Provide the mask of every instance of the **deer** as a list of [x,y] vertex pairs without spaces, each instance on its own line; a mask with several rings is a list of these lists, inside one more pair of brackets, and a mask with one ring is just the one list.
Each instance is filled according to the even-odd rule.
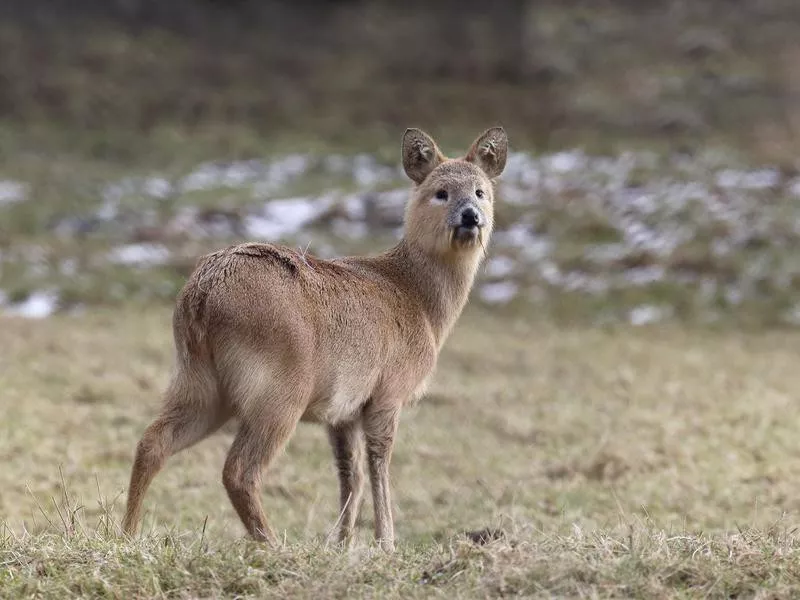
[[423,396],[443,345],[467,302],[492,232],[496,181],[505,168],[509,142],[502,126],[485,130],[461,157],[447,158],[429,135],[417,127],[405,130],[402,140],[402,166],[411,183],[402,232],[396,245],[378,254],[325,259],[277,243],[243,242],[200,257],[177,298],[172,315],[175,362],[158,417],[145,429],[135,449],[122,532],[133,537],[138,531],[146,491],[168,458],[213,434],[232,418],[239,424],[225,461],[221,479],[230,501],[250,538],[275,546],[279,542],[262,508],[259,495],[262,475],[291,438],[300,421],[325,426],[338,475],[340,512],[335,529],[339,545],[351,541],[363,498],[366,464],[373,502],[375,542],[382,551],[394,552],[395,542],[389,472],[401,410]]

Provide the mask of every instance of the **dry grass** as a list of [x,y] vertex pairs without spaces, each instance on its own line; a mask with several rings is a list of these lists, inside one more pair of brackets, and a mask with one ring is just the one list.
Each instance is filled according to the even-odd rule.
[[[173,458],[149,491],[143,539],[131,543],[119,537],[118,528],[134,445],[154,413],[172,361],[168,309],[143,312],[128,310],[59,317],[46,321],[3,320],[0,375],[4,413],[0,425],[0,518],[7,524],[0,538],[0,597],[87,597],[480,597],[505,595],[591,597],[791,597],[800,592],[800,540],[794,530],[800,501],[800,412],[795,409],[800,377],[796,357],[800,341],[795,334],[680,329],[571,329],[470,311],[444,351],[431,395],[403,418],[393,469],[399,553],[385,558],[370,546],[371,505],[365,505],[360,540],[351,552],[334,551],[326,542],[336,517],[336,480],[322,429],[303,425],[265,481],[263,499],[277,529],[285,533],[285,547],[274,553],[246,541],[219,479],[231,432],[226,431]],[[484,545],[469,540],[464,531],[501,529],[505,536]]]

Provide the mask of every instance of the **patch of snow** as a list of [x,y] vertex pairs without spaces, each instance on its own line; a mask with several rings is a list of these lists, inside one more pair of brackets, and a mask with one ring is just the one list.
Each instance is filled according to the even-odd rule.
[[352,172],[353,178],[357,185],[365,188],[373,186],[378,183],[387,181],[392,179],[395,175],[394,170],[378,164],[372,156],[362,154],[355,157],[353,164],[353,170]]
[[173,186],[169,181],[162,177],[153,176],[146,179],[142,186],[145,194],[153,198],[164,199],[168,197],[173,192]]
[[198,210],[194,207],[183,206],[178,208],[173,216],[166,225],[165,229],[170,235],[187,234],[193,236],[198,235],[196,224]]
[[201,165],[189,174],[181,181],[180,186],[181,191],[185,193],[188,192],[203,190],[218,186],[219,182],[219,177],[216,171],[211,168],[207,165]]
[[299,197],[271,201],[265,204],[260,214],[246,216],[244,220],[244,229],[248,236],[264,239],[273,239],[295,233],[303,227],[316,219],[332,206],[332,200],[329,196],[313,199]]
[[202,191],[224,186],[225,175],[223,169],[215,165],[206,163],[199,166],[185,177],[180,184],[181,191],[185,193],[187,192]]
[[503,184],[498,186],[495,198],[508,204],[517,205],[532,205],[536,203],[537,197],[532,189],[524,188],[509,184]]
[[243,220],[243,228],[247,237],[263,240],[270,240],[277,239],[285,233],[286,229],[279,224],[265,217],[257,215],[246,215]]
[[528,261],[537,262],[547,257],[552,248],[552,242],[544,236],[532,236],[528,244],[522,247],[522,254]]
[[492,236],[494,241],[506,246],[522,248],[531,242],[535,237],[526,225],[516,224],[505,230],[498,230]]
[[10,180],[3,181],[0,181],[0,206],[13,204],[24,201],[27,197],[29,189],[28,185],[24,183]]
[[269,175],[278,185],[287,183],[289,181],[302,175],[307,171],[311,164],[311,160],[309,156],[301,154],[291,154],[269,164]]
[[312,164],[311,157],[301,154],[291,154],[272,162],[267,165],[262,175],[253,187],[253,196],[256,198],[262,198],[272,193],[306,173]]
[[639,190],[629,190],[623,190],[622,196],[627,198],[628,205],[642,215],[651,215],[656,213],[663,205],[663,198],[657,198],[654,194]]
[[500,278],[508,276],[514,269],[516,265],[514,260],[507,256],[497,256],[489,259],[484,268],[485,274],[489,277]]
[[509,281],[501,281],[503,282],[489,283],[482,286],[479,290],[479,296],[484,302],[492,304],[503,304],[512,300],[517,294],[519,290],[519,286],[515,282]]
[[602,278],[579,272],[568,272],[559,278],[558,282],[565,291],[576,292],[584,292],[596,295],[601,295],[608,291],[610,285],[608,281]]
[[656,233],[650,228],[639,221],[631,220],[624,225],[623,232],[626,241],[628,245],[634,248],[647,248],[655,237]]
[[395,227],[402,228],[404,221],[405,210],[408,197],[408,191],[401,189],[397,189],[378,193],[371,193],[364,196],[365,219],[370,226],[388,228]]
[[396,210],[404,211],[409,198],[408,190],[404,189],[394,189],[377,194],[377,201],[381,204],[391,207]]
[[247,185],[257,174],[260,169],[259,163],[248,161],[238,161],[230,164],[224,169],[222,179],[223,187],[232,188],[241,188]]
[[46,318],[54,313],[58,304],[58,295],[52,292],[38,291],[32,294],[22,302],[12,305],[5,309],[5,314],[27,318],[36,319]]
[[350,219],[359,220],[366,218],[366,208],[363,196],[359,194],[354,194],[347,196],[343,203],[345,212]]
[[78,261],[74,258],[66,258],[60,262],[59,266],[59,270],[62,275],[68,276],[72,276],[76,274],[78,269]]
[[292,230],[296,230],[318,217],[330,206],[330,201],[324,198],[314,200],[306,198],[289,198],[291,199],[274,200],[266,204],[264,208],[264,213],[266,217]]
[[583,280],[583,290],[588,293],[595,295],[602,295],[608,292],[611,286],[608,280],[600,276],[585,276]]
[[735,188],[749,190],[767,189],[776,186],[780,181],[780,173],[775,169],[762,169],[751,171],[743,171],[730,169],[726,169],[717,174],[717,186],[725,188]]
[[659,265],[653,265],[653,266],[634,268],[629,269],[625,272],[624,277],[630,285],[637,286],[646,286],[663,280],[666,275],[666,271],[664,267]]
[[162,244],[150,243],[138,243],[118,247],[111,250],[108,257],[110,262],[117,264],[121,264],[131,266],[150,266],[163,265],[169,260],[170,252],[168,248]]
[[239,189],[248,185],[257,178],[264,168],[259,161],[237,161],[226,164],[220,164],[209,162],[199,165],[178,183],[177,188],[182,192],[205,191],[218,188]]
[[493,243],[497,243],[499,246],[515,248],[521,250],[523,256],[528,260],[534,262],[540,261],[546,257],[552,248],[552,242],[544,236],[538,236],[532,233],[527,225],[521,224],[514,224],[509,229],[497,231],[493,235]]
[[612,263],[620,260],[628,254],[628,249],[624,244],[616,243],[609,243],[590,246],[585,253],[586,258],[602,264]]
[[559,267],[551,261],[546,261],[539,265],[539,271],[540,275],[544,281],[551,285],[556,285],[560,283],[562,278]]
[[587,159],[583,152],[578,150],[560,152],[543,157],[542,162],[548,171],[560,174],[564,174],[573,172],[586,166]]
[[135,179],[131,177],[126,177],[118,181],[106,185],[101,192],[101,196],[105,203],[110,203],[117,204],[127,195],[131,195],[136,193],[138,189],[138,185]]
[[504,183],[513,184],[529,188],[537,187],[540,179],[539,168],[535,159],[526,153],[518,152],[511,152],[507,159],[506,167],[500,179]]
[[369,229],[366,223],[355,221],[351,221],[343,219],[335,219],[331,224],[331,229],[334,234],[340,237],[351,239],[362,239],[368,235]]
[[114,182],[105,185],[100,194],[103,200],[102,208],[98,211],[97,216],[104,220],[111,220],[115,218],[119,203],[127,196],[146,196],[158,199],[166,199],[173,191],[173,184],[159,174],[144,178],[126,177]]
[[631,310],[628,315],[629,321],[633,326],[642,326],[656,323],[668,318],[670,312],[667,308],[651,305],[641,305]]
[[800,197],[800,177],[795,177],[789,184],[789,189],[790,193],[796,197]]
[[119,199],[108,197],[103,202],[101,206],[94,215],[102,221],[112,221],[119,215]]
[[731,305],[738,305],[742,302],[743,298],[743,292],[741,289],[731,285],[725,287],[724,294],[725,300]]

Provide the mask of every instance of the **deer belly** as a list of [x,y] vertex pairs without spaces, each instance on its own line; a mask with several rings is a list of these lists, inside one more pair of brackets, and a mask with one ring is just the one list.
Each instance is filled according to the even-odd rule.
[[346,422],[356,417],[370,397],[376,385],[380,372],[375,370],[359,373],[338,373],[331,383],[318,393],[302,417],[304,421],[322,422],[331,425]]

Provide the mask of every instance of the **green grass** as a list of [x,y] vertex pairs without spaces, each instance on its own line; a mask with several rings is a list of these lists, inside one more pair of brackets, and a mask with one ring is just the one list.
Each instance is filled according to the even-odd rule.
[[[0,426],[0,520],[0,597],[186,598],[191,597],[552,597],[793,597],[800,592],[800,543],[796,531],[800,498],[800,413],[794,410],[800,378],[795,364],[800,341],[796,334],[674,327],[588,329],[468,310],[445,348],[429,395],[403,416],[392,471],[399,553],[387,558],[371,545],[371,504],[367,500],[354,549],[341,552],[328,543],[337,514],[335,474],[322,428],[303,424],[264,480],[264,507],[285,543],[273,552],[247,540],[221,485],[221,467],[233,433],[231,428],[172,458],[148,492],[142,538],[123,540],[118,529],[133,451],[139,435],[155,413],[172,363],[168,309],[152,310],[107,310],[40,321],[3,319],[0,358],[4,413]],[[469,540],[464,531],[500,529],[505,536],[484,545]]]

